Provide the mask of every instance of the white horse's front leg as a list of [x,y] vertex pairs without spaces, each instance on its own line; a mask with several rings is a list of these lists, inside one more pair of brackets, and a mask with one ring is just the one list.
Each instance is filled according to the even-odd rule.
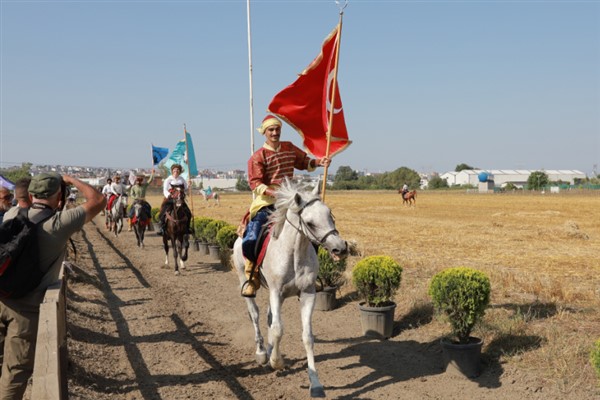
[[269,346],[271,351],[270,358],[270,364],[272,368],[276,370],[282,369],[286,366],[280,351],[280,344],[283,333],[283,323],[281,317],[281,304],[282,302],[276,288],[272,288],[270,294],[270,305],[271,319],[269,327]]
[[325,397],[325,392],[323,386],[319,380],[315,365],[314,356],[314,337],[312,333],[312,317],[315,300],[315,293],[308,293],[302,292],[300,297],[301,303],[301,317],[303,329],[302,334],[302,339],[305,347],[307,358],[308,370],[310,385],[310,391],[311,397]]

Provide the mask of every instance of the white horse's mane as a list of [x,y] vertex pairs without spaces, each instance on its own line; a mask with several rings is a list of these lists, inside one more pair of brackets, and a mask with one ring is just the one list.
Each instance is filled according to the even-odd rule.
[[[296,184],[287,179],[286,179],[276,192],[275,211],[269,216],[269,223],[273,225],[273,229],[272,233],[273,237],[277,238],[286,220],[287,211],[297,212],[301,209],[302,205],[314,198],[319,198],[319,196],[307,190],[306,185]],[[303,200],[301,204],[297,204],[295,199],[296,195],[300,195]]]

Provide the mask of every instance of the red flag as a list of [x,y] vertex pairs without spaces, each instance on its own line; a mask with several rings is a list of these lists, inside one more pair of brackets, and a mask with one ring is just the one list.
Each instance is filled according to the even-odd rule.
[[[303,138],[304,147],[316,157],[320,158],[326,156],[327,146],[327,135],[329,124],[333,83],[335,72],[335,66],[337,55],[337,42],[340,30],[339,24],[328,36],[324,41],[321,52],[299,76],[297,80],[277,94],[272,100],[268,108],[270,112],[277,115],[297,130]],[[335,84],[335,106],[333,110],[333,117],[329,155],[332,156],[341,151],[351,144],[346,128],[339,89],[339,85]]]

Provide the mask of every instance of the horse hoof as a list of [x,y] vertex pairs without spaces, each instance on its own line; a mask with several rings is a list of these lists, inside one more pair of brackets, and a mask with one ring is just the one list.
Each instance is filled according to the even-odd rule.
[[179,271],[175,271],[175,276],[179,276],[180,274],[180,272]]
[[284,359],[275,360],[271,359],[270,362],[271,367],[275,370],[281,370],[285,368],[285,364],[283,360]]
[[322,398],[326,397],[325,392],[323,386],[318,386],[314,387],[311,387],[310,389],[310,393],[311,397],[316,398]]
[[256,360],[259,365],[264,366],[268,363],[267,354],[263,352],[264,353],[256,353]]

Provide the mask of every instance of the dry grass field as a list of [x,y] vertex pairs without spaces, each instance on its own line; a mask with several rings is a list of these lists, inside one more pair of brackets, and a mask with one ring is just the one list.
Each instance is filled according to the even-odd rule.
[[[589,362],[589,352],[594,341],[600,337],[600,194],[482,194],[458,192],[418,192],[416,207],[403,206],[400,196],[394,192],[328,191],[325,199],[335,215],[338,229],[345,239],[356,243],[361,255],[350,258],[347,275],[360,256],[375,255],[390,255],[404,267],[402,286],[395,299],[398,304],[395,319],[404,327],[416,327],[427,336],[448,334],[449,326],[441,317],[433,314],[427,290],[431,277],[441,269],[457,266],[469,266],[488,273],[492,284],[492,303],[483,322],[473,334],[485,338],[484,352],[488,361],[501,365],[507,363],[544,378],[549,385],[556,385],[567,394],[575,387],[593,389],[598,381]],[[193,197],[194,215],[224,220],[236,225],[251,201],[251,194],[223,193],[220,206],[205,203],[199,195]],[[341,291],[346,297],[356,299],[350,282]],[[160,197],[150,197],[150,202],[157,208]]]

